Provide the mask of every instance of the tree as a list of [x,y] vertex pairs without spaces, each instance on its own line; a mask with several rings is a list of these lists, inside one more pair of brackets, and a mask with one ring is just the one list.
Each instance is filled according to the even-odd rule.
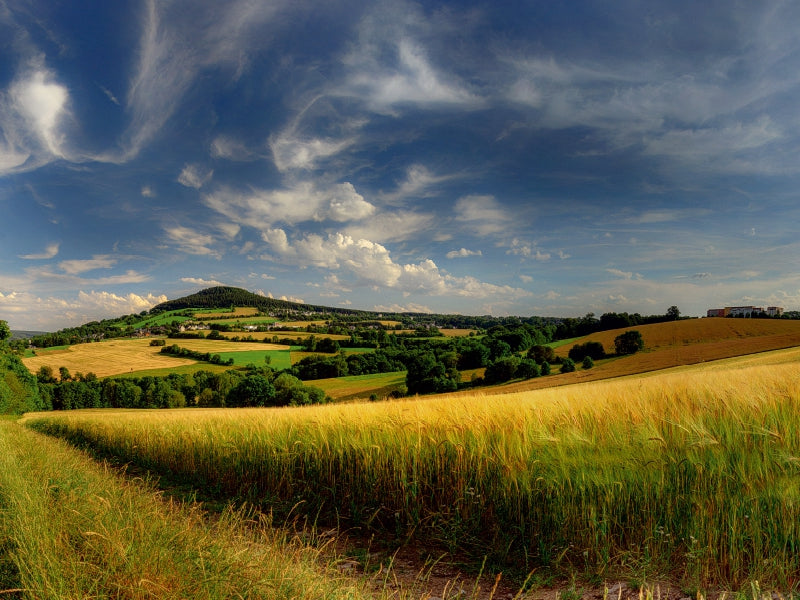
[[630,330],[616,337],[614,342],[617,355],[628,355],[633,354],[640,350],[644,350],[644,342],[640,332],[636,330]]
[[11,336],[11,332],[7,322],[4,320],[0,320],[0,342],[7,340]]
[[674,321],[680,319],[680,311],[677,306],[673,305],[668,308],[666,314],[668,320]]
[[571,358],[567,358],[562,361],[560,372],[563,373],[567,373],[576,371],[575,362]]
[[582,367],[584,370],[593,368],[594,364],[594,362],[591,356],[587,356],[583,359],[582,363]]

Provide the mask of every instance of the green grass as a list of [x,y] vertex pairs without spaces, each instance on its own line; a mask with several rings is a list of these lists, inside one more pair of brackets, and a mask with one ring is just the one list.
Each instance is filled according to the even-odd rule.
[[23,357],[30,357],[40,355],[45,355],[51,352],[55,352],[65,350],[70,348],[70,345],[61,345],[57,346],[52,346],[45,348],[36,349],[35,351],[31,349],[26,349]]
[[182,323],[192,318],[176,314],[186,312],[186,308],[178,310],[168,311],[142,320],[132,324],[131,327],[135,329],[164,325],[172,323],[173,321]]
[[251,316],[253,317],[243,316],[242,317],[234,318],[229,317],[227,318],[211,319],[205,318],[202,322],[210,323],[214,322],[225,323],[233,325],[258,325],[269,324],[277,322],[276,318],[267,316],[263,317]]
[[544,345],[554,349],[567,345],[573,344],[577,341],[584,338],[582,337],[575,337],[573,338],[559,340],[548,343]]
[[290,351],[288,350],[271,350],[257,351],[229,352],[219,353],[223,361],[233,358],[234,362],[233,365],[237,367],[242,367],[251,364],[258,366],[265,366],[265,356],[269,356],[271,360],[269,366],[275,370],[282,370],[291,367],[290,355]]
[[374,393],[380,400],[394,391],[405,387],[406,372],[383,373],[315,380],[306,383],[322,389],[333,398],[340,401],[358,398],[365,399]]
[[228,510],[210,521],[195,507],[166,501],[143,481],[127,481],[102,464],[93,463],[86,455],[57,440],[47,438],[3,419],[0,423],[0,582],[4,597],[49,600],[100,598],[220,599],[229,598],[357,599],[365,597],[356,585],[343,580],[335,571],[319,562],[319,553],[291,541],[261,516]]

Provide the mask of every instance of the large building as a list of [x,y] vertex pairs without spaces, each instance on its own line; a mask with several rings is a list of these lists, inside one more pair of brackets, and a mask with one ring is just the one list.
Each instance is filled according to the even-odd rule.
[[707,317],[750,317],[762,315],[762,313],[772,317],[778,317],[782,315],[784,310],[783,307],[771,306],[766,308],[753,306],[734,306],[707,310]]

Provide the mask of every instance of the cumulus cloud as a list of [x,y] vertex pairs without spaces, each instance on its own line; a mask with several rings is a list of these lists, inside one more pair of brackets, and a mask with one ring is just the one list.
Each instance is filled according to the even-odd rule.
[[[14,328],[21,329],[52,331],[65,327],[77,325],[92,321],[135,313],[150,309],[160,303],[167,301],[167,296],[150,294],[142,295],[131,293],[120,295],[105,291],[79,291],[77,296],[41,296],[28,292],[14,292],[6,294],[0,293],[0,311],[14,315],[11,323]],[[36,307],[35,311],[30,310],[32,306]]]
[[446,257],[450,259],[459,258],[464,258],[472,256],[481,256],[482,254],[481,250],[473,251],[462,247],[460,250],[454,250],[447,253]]
[[357,277],[360,284],[377,286],[397,290],[407,294],[414,292],[435,296],[456,296],[474,298],[483,298],[499,295],[509,298],[519,298],[529,296],[530,292],[509,286],[500,286],[484,282],[472,277],[457,277],[442,272],[432,260],[428,259],[416,263],[400,264],[395,262],[386,248],[380,244],[364,239],[355,239],[341,233],[330,234],[326,237],[311,233],[291,243],[284,230],[271,230],[263,235],[263,239],[272,247],[274,259],[290,264],[345,271]]
[[54,257],[58,254],[60,245],[59,243],[51,243],[46,246],[45,250],[41,253],[37,253],[22,255],[18,255],[19,258],[30,260],[40,260],[49,259]]
[[194,285],[205,287],[214,286],[224,286],[225,284],[214,279],[208,280],[203,278],[189,277],[182,277],[180,281]]
[[543,252],[538,248],[534,248],[529,244],[518,239],[519,238],[513,238],[510,248],[506,252],[506,254],[520,256],[524,258],[531,258],[536,261],[543,262],[551,259],[551,253]]
[[261,190],[253,189],[247,192],[240,192],[228,187],[224,187],[204,196],[204,202],[211,208],[224,215],[234,222],[261,230],[277,223],[295,224],[306,221],[327,221],[345,222],[366,218],[375,212],[375,207],[364,199],[349,182],[322,187],[309,182],[301,182],[288,189],[278,190]]
[[152,198],[156,197],[156,195],[153,189],[149,186],[143,186],[141,189],[141,195],[146,198]]
[[522,274],[522,275],[519,276],[520,280],[526,283],[532,283],[533,281],[533,277],[530,277],[532,276]]
[[197,165],[186,164],[179,175],[177,181],[184,186],[199,189],[213,177],[213,170],[204,171]]

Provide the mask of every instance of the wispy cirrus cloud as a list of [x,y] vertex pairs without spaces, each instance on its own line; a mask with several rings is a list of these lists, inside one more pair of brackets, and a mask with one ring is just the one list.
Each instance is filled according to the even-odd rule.
[[22,255],[18,255],[18,257],[23,259],[30,260],[43,260],[53,258],[57,255],[59,251],[60,243],[55,242],[47,245],[44,251],[40,253],[35,253]]

